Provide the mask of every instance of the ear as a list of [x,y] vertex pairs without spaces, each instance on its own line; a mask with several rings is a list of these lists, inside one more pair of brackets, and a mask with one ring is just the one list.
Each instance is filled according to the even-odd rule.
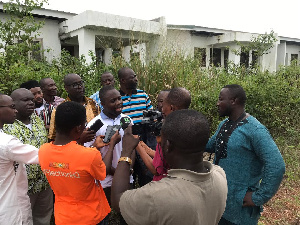
[[172,105],[170,105],[170,110],[173,111],[171,112],[176,111],[176,106]]
[[239,103],[237,101],[239,100],[236,98],[232,98],[231,100],[231,104],[235,105]]

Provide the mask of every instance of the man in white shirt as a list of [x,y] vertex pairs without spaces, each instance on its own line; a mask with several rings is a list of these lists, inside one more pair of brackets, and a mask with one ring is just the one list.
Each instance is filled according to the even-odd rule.
[[32,225],[32,217],[30,201],[28,195],[22,197],[22,201],[17,193],[27,192],[28,187],[26,169],[25,171],[24,163],[29,164],[38,164],[38,149],[33,146],[24,144],[16,138],[10,135],[5,134],[2,130],[4,124],[12,124],[16,118],[17,111],[11,97],[1,94],[0,97],[0,224],[21,225]]
[[[103,125],[96,133],[96,137],[98,136],[105,135],[108,126],[119,125],[122,117],[126,117],[130,120],[131,124],[133,124],[131,119],[127,116],[121,113],[123,104],[120,93],[112,86],[104,86],[99,92],[100,99],[103,107],[101,113],[88,123],[87,127],[89,127],[93,124],[99,119],[102,121]],[[106,166],[107,175],[104,181],[100,181],[106,195],[108,201],[110,204],[110,197],[112,181],[115,170],[121,155],[122,147],[122,141],[115,145],[112,156],[111,161],[110,159],[111,164]],[[103,159],[109,150],[108,144],[101,148],[100,151]],[[85,143],[85,146],[89,147],[94,143],[94,139],[93,141]],[[125,134],[122,128],[119,131],[121,137]],[[130,179],[130,183],[133,183],[133,178],[131,175]]]

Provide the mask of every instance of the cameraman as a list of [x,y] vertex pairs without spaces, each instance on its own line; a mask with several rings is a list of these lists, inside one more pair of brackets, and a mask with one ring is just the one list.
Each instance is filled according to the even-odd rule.
[[[152,181],[158,181],[165,177],[167,173],[168,165],[164,159],[160,143],[160,135],[157,138],[158,145],[157,143],[156,149],[153,160],[150,156],[151,155],[151,151],[145,143],[141,142],[138,145],[136,149],[140,155],[148,169],[154,176]],[[163,94],[166,98],[159,101],[162,102],[162,112],[164,117],[168,116],[172,112],[178,110],[184,109],[188,109],[190,105],[191,101],[191,96],[189,91],[181,87],[177,87],[172,89],[168,92]]]

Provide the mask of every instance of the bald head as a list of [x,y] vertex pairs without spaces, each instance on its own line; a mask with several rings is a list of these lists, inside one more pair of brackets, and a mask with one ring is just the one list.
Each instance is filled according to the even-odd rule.
[[118,70],[118,79],[120,80],[125,78],[127,74],[131,73],[132,72],[134,71],[130,68],[128,67],[124,67]]
[[18,119],[23,122],[27,120],[31,116],[34,111],[35,106],[34,105],[34,95],[28,90],[24,88],[21,88],[14,90],[11,95],[11,97],[13,100],[15,104],[15,106],[18,112],[17,115],[17,119]]
[[184,109],[188,109],[191,103],[191,97],[190,92],[186,89],[182,87],[177,87],[172,89],[171,89],[167,97],[166,98],[166,102],[169,104],[174,106],[176,110]]
[[10,96],[2,94],[0,94],[0,126],[1,130],[3,126],[5,124],[12,124],[14,121],[15,120],[17,111],[16,111],[14,102]]
[[81,81],[81,77],[77,74],[71,73],[72,74],[67,74],[64,78],[64,85],[68,86],[72,84],[74,80],[80,79]]
[[118,73],[118,77],[121,88],[122,91],[128,94],[131,94],[131,91],[136,89],[137,88],[137,84],[138,82],[137,77],[134,71],[131,69],[127,67],[125,67],[120,69],[119,69]]
[[20,100],[23,96],[32,95],[33,97],[33,95],[28,89],[22,88],[21,88],[14,90],[11,94],[11,98],[15,101],[16,101]]

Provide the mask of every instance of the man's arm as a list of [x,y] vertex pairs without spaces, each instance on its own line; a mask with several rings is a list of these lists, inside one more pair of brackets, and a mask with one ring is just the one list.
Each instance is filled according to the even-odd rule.
[[38,153],[38,149],[32,145],[24,144],[19,140],[18,139],[13,137],[9,135],[6,136],[11,137],[12,137],[9,141],[7,145],[6,151],[6,155],[10,160],[20,162],[27,164],[39,164]]
[[[112,208],[113,208],[118,212],[120,212],[119,203],[121,195],[127,190],[130,189],[130,165],[128,162],[124,161],[119,161],[119,162],[114,175],[111,190],[111,198]],[[132,134],[132,126],[130,126],[124,131],[124,135],[122,140],[122,144],[123,148],[121,154],[121,158],[126,157],[130,158],[134,149],[135,149],[139,142],[139,139],[134,137]]]
[[111,138],[109,145],[108,150],[104,158],[103,157],[103,161],[106,166],[106,174],[110,174],[113,175],[114,173],[115,172],[113,166],[112,168],[113,151],[116,144],[120,142],[121,138],[121,134],[120,136],[119,131],[117,131]]
[[[268,131],[265,129],[258,129],[254,131],[253,143],[254,149],[257,155],[264,165],[263,168],[262,178],[259,189],[251,194],[246,194],[244,201],[244,206],[251,205],[251,201],[257,206],[262,205],[268,201],[277,191],[282,180],[283,176],[285,172],[285,164],[278,148]],[[249,195],[252,197],[249,200]]]

